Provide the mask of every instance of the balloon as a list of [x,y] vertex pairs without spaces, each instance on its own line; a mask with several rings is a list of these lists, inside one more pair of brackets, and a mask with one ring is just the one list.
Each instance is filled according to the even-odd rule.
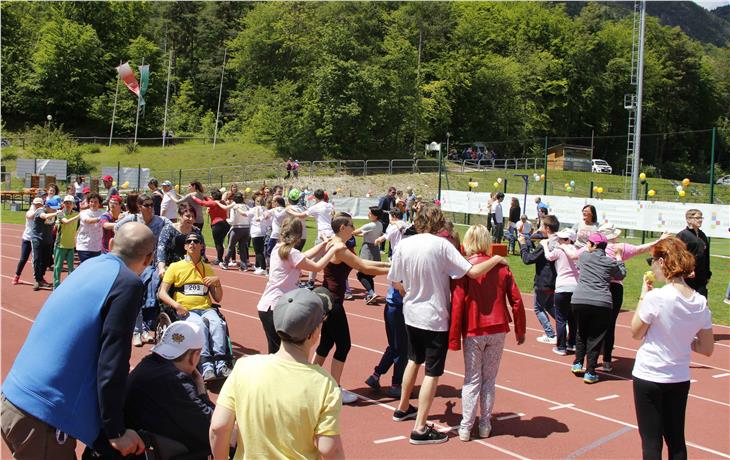
[[596,186],[593,187],[593,192],[596,193],[598,193],[598,187]]
[[570,181],[570,186],[573,187],[575,186],[575,181],[573,180]]
[[250,187],[246,187],[244,191],[246,192],[244,193],[249,193],[251,192],[251,188]]
[[603,187],[598,187],[597,190],[598,193],[601,194],[602,194],[604,190]]
[[503,181],[504,180],[500,177],[497,178],[497,183],[501,184]]
[[681,197],[684,197],[686,194],[687,193],[683,190],[682,189],[679,193],[680,198]]
[[640,173],[639,177],[641,181],[645,181],[647,176],[646,175],[646,174],[642,172],[643,173]]
[[122,188],[127,188],[129,186],[129,182],[127,181],[123,183],[121,187]]
[[112,186],[116,186],[117,184],[117,182],[116,181],[112,181]]
[[690,184],[691,181],[687,178],[686,178],[682,180],[682,184],[685,188],[686,187]]
[[654,197],[656,193],[655,190],[651,189],[648,192],[648,196],[650,197]]
[[469,182],[468,184],[470,188],[474,188],[478,187],[478,182],[474,181]]
[[541,180],[544,180],[545,179],[545,175],[543,174],[539,176]]
[[496,182],[494,182],[493,185],[494,188],[498,188],[499,186],[500,185]]
[[539,182],[541,178],[542,177],[536,174],[533,176],[535,181],[538,182]]
[[569,183],[565,183],[564,186],[566,189],[570,187],[570,184]]
[[568,192],[572,192],[573,190],[573,188],[569,186],[569,187],[566,188],[567,193]]
[[175,190],[178,191],[179,191],[180,187],[179,184],[176,184],[174,187]]
[[678,193],[682,191],[683,191],[683,187],[681,185],[677,185],[679,186],[675,186],[677,187],[675,188]]

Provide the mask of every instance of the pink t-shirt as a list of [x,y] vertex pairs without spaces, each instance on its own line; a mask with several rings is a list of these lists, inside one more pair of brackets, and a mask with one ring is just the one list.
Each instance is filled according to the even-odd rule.
[[297,267],[305,257],[299,250],[292,248],[287,259],[283,261],[279,256],[279,243],[273,249],[271,254],[269,270],[269,278],[264,292],[257,306],[258,311],[266,311],[270,308],[273,310],[280,297],[287,292],[297,288],[301,272]]
[[577,281],[579,273],[577,266],[577,260],[571,259],[566,251],[570,252],[577,257],[582,253],[584,248],[577,248],[569,246],[563,250],[557,244],[552,251],[549,250],[545,251],[545,258],[549,261],[555,262],[556,276],[556,292],[574,292],[577,285]]

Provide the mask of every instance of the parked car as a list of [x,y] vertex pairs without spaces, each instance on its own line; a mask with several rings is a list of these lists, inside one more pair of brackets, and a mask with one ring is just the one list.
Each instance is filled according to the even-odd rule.
[[729,185],[730,187],[730,175],[727,175],[720,178],[716,181],[716,184],[721,185]]
[[597,173],[605,173],[612,174],[612,168],[605,160],[599,159],[592,159],[592,172]]

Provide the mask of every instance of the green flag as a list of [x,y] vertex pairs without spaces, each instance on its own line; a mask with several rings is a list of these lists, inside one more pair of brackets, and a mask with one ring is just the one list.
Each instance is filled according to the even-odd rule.
[[140,76],[140,90],[139,94],[140,100],[139,106],[145,106],[144,95],[145,95],[149,85],[149,65],[143,65],[139,66]]

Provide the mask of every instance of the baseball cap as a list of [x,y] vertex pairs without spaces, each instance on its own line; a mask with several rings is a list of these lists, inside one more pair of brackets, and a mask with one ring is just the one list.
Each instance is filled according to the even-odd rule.
[[621,229],[615,228],[614,224],[610,223],[605,223],[599,227],[599,232],[606,236],[607,240],[611,240],[619,237],[622,231]]
[[606,236],[599,232],[594,232],[589,236],[588,240],[594,244],[607,243],[607,239]]
[[39,197],[37,197],[33,199],[32,204],[37,205],[43,205],[44,203],[43,199]]
[[83,194],[86,194],[91,192],[91,189],[88,187],[84,187],[82,191]]
[[570,239],[571,241],[575,241],[577,236],[575,232],[571,228],[567,228],[555,233],[558,238],[566,239]]
[[186,321],[176,321],[167,327],[159,343],[150,350],[164,358],[172,360],[178,358],[188,350],[193,349],[202,349],[205,339],[204,331],[197,324]]
[[108,198],[109,203],[111,201],[117,201],[120,205],[123,201],[122,197],[118,195],[113,195]]
[[301,195],[301,191],[298,189],[294,188],[289,191],[288,198],[291,200],[296,201],[300,199]]
[[102,177],[102,180],[105,181],[113,181],[113,177],[109,175],[106,175]]
[[333,303],[331,292],[322,286],[312,291],[298,288],[284,294],[277,303],[273,315],[274,327],[277,332],[287,336],[292,342],[299,342],[305,340],[324,320],[326,315],[331,311]]
[[51,197],[46,200],[46,206],[52,209],[59,209],[61,206],[61,200],[60,196],[55,196]]
[[66,195],[63,200],[64,204],[66,202],[70,202],[75,203],[75,197],[71,195]]
[[173,184],[168,180],[164,181],[163,181],[161,185],[164,186],[168,186],[172,187]]

